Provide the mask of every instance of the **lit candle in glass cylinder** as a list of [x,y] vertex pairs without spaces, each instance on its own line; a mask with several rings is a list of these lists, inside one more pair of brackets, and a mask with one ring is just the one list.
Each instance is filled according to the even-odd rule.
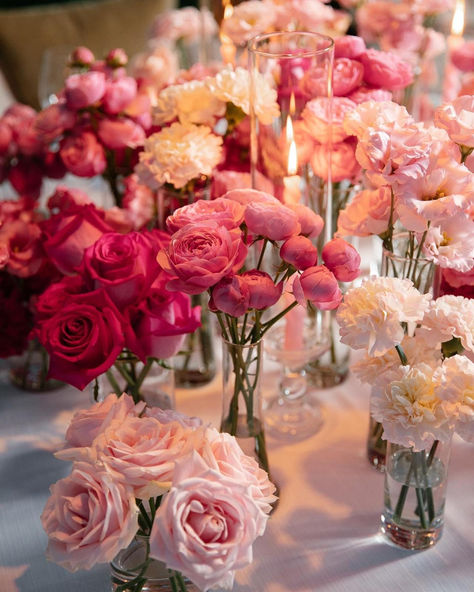
[[[221,30],[219,36],[221,44],[220,51],[223,62],[227,64],[235,65],[236,48],[229,36],[222,31],[222,23],[221,25]],[[222,4],[224,8],[223,20],[222,22],[231,17],[233,13],[233,7],[230,0],[222,0]]]
[[452,52],[462,45],[464,41],[463,36],[465,20],[465,0],[456,0],[455,10],[454,10],[451,29],[451,33],[448,38],[447,43],[448,49],[446,59],[443,87],[443,101],[451,101],[455,99],[459,92],[461,84],[461,76],[460,72],[454,65],[451,60],[451,56]]
[[301,179],[297,173],[298,169],[298,162],[296,145],[294,135],[292,120],[290,114],[287,116],[286,129],[286,140],[288,144],[288,158],[287,167],[288,175],[284,177],[283,182],[284,186],[283,199],[283,203],[298,203],[301,197],[300,184]]

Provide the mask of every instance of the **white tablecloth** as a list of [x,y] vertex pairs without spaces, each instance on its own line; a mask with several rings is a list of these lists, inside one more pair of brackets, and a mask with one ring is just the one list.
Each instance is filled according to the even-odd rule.
[[[255,543],[253,564],[237,574],[234,592],[469,592],[474,589],[474,476],[473,447],[455,438],[450,469],[444,536],[436,546],[422,553],[405,551],[388,545],[379,533],[379,523],[383,500],[383,476],[369,467],[364,453],[368,421],[368,393],[351,378],[342,386],[316,393],[324,408],[325,424],[318,434],[302,442],[284,445],[268,438],[270,462],[274,478],[281,488],[281,502],[269,521],[265,535]],[[46,536],[42,530],[39,518],[51,484],[68,473],[69,465],[54,458],[52,452],[61,442],[68,421],[74,411],[89,404],[89,394],[69,387],[43,394],[25,393],[9,385],[4,371],[0,376],[0,592],[109,592],[108,566],[100,565],[88,572],[82,571],[72,574],[45,559]],[[218,421],[220,406],[218,377],[209,387],[177,393],[177,409],[214,422]],[[276,375],[267,375],[265,394],[269,396]]]

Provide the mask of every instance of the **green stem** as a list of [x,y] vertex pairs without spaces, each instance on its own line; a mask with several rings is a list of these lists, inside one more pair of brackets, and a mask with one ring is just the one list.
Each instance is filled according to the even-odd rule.
[[398,354],[402,364],[404,366],[408,365],[408,361],[406,356],[403,350],[400,345],[396,345],[395,348]]
[[[116,395],[119,396],[123,393],[122,392],[114,376],[112,371],[109,369],[106,371],[106,375],[109,382]],[[114,365],[117,369],[120,364],[120,362],[116,364]]]

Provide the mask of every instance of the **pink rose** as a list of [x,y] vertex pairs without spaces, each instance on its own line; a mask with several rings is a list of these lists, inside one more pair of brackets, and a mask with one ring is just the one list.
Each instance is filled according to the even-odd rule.
[[168,289],[179,290],[189,294],[200,294],[224,277],[238,271],[242,265],[247,255],[247,248],[243,241],[241,229],[228,229],[212,221],[204,221],[197,225],[190,224],[182,228],[174,234],[169,247],[166,251],[162,250],[158,255],[158,262],[166,271],[178,277],[168,282]]
[[209,302],[209,309],[214,312],[219,311],[235,317],[239,317],[245,314],[249,308],[250,296],[250,291],[243,277],[236,275],[222,278],[213,288],[211,298]]
[[45,143],[49,143],[62,135],[65,130],[68,130],[74,127],[76,121],[76,117],[75,113],[69,110],[64,103],[57,103],[49,106],[41,111],[36,118],[35,124],[35,128],[39,136]]
[[138,510],[131,489],[123,483],[117,481],[109,472],[94,465],[86,463],[76,463],[70,476],[56,482],[51,488],[51,494],[41,515],[42,525],[48,537],[47,558],[72,571],[79,569],[89,569],[97,563],[109,563],[120,550],[128,546],[133,539],[138,529]]
[[192,204],[180,208],[167,218],[166,225],[170,232],[175,232],[184,226],[191,223],[198,225],[200,221],[213,220],[229,229],[237,228],[243,222],[245,209],[242,205],[235,201],[223,198],[219,198],[211,201],[201,199]]
[[164,562],[170,568],[181,572],[203,590],[208,590],[213,587],[231,587],[235,570],[245,566],[252,561],[252,545],[256,537],[263,533],[267,517],[249,494],[248,485],[210,469],[196,452],[177,464],[173,486],[165,497],[155,518],[150,537],[150,555]]
[[411,65],[404,61],[393,53],[384,52],[373,49],[368,49],[365,53],[360,56],[360,60],[364,67],[364,81],[369,85],[377,87],[381,87],[388,90],[395,90],[404,88],[413,82],[413,73]]
[[123,179],[124,191],[122,202],[122,206],[129,214],[135,230],[139,230],[148,224],[153,218],[155,214],[155,193],[148,187],[138,182],[138,177],[135,173]]
[[[339,182],[345,179],[353,179],[361,172],[361,168],[356,159],[354,143],[347,141],[332,144],[331,159],[331,182]],[[315,146],[314,152],[311,159],[311,163],[314,173],[326,181],[328,180],[328,170],[329,168],[328,155],[329,146],[320,144]]]
[[296,214],[301,227],[300,233],[305,236],[311,238],[315,238],[319,236],[324,226],[324,222],[320,215],[315,213],[313,210],[302,204],[289,204],[288,207],[290,207]]
[[277,204],[281,204],[274,196],[269,194],[265,192],[254,189],[235,189],[228,192],[221,197],[236,201],[241,204],[245,206],[252,203],[261,202],[269,202]]
[[278,241],[285,240],[291,236],[299,234],[301,227],[298,221],[297,215],[289,208],[280,204],[260,202],[248,204],[245,211],[245,222],[250,232],[255,235]]
[[453,50],[450,55],[451,60],[455,67],[464,72],[470,72],[474,71],[474,40],[464,42],[462,45],[461,45]]
[[254,308],[258,310],[262,310],[274,305],[278,300],[282,293],[283,283],[281,282],[277,284],[274,283],[270,275],[265,272],[254,269],[243,273],[241,277],[245,282],[248,288],[250,296],[249,304],[249,308]]
[[85,281],[93,289],[103,288],[115,304],[121,309],[132,304],[137,304],[147,293],[160,270],[156,258],[157,252],[149,238],[145,234],[134,232],[126,234],[112,233],[105,233],[92,245],[84,251],[82,272]]
[[352,281],[360,275],[360,263],[361,259],[359,254],[355,248],[344,240],[339,238],[335,238],[330,241],[323,247],[322,254],[322,258],[327,268],[333,273],[337,280],[344,282]]
[[299,270],[304,270],[317,264],[318,256],[318,251],[309,238],[300,235],[298,236],[294,236],[285,241],[280,249],[280,255],[282,259]]
[[355,90],[360,87],[364,76],[364,68],[360,62],[347,58],[342,57],[334,60],[333,79],[333,92],[335,96],[344,96],[348,95]]
[[322,310],[332,310],[338,307],[341,301],[343,296],[338,284],[337,280],[332,272],[328,268],[323,265],[311,267],[306,269],[301,276],[297,275],[293,283],[293,293],[299,304],[306,307],[306,300],[308,300],[318,308]]
[[64,213],[75,206],[85,205],[92,202],[91,200],[85,192],[77,188],[68,187],[64,185],[58,185],[54,192],[48,200],[47,206],[51,213],[56,214],[60,212]]
[[85,108],[99,101],[103,96],[106,89],[106,79],[104,73],[95,71],[89,71],[81,74],[73,74],[66,79],[65,86],[65,94],[67,105],[70,109],[77,110]]
[[308,132],[319,142],[325,144],[329,142],[332,137],[332,142],[342,142],[349,134],[344,130],[343,123],[345,114],[355,109],[356,105],[353,101],[345,97],[334,97],[332,100],[332,109],[330,100],[326,98],[320,98],[314,99],[308,102],[303,110],[302,117],[305,122]]
[[55,315],[57,311],[64,307],[69,300],[70,296],[74,294],[80,294],[84,289],[82,278],[78,276],[64,276],[61,280],[50,285],[37,299],[34,306],[34,310],[36,318],[40,322]]
[[107,81],[107,84],[104,95],[102,99],[102,104],[105,111],[110,114],[117,114],[125,109],[134,99],[137,93],[137,84],[134,78],[125,75],[124,77]]
[[60,155],[67,169],[72,173],[81,177],[92,177],[103,173],[106,167],[106,160],[104,150],[92,132],[85,131],[77,133],[64,139],[61,144],[60,151]]
[[347,97],[357,104],[368,101],[376,101],[380,102],[385,101],[392,101],[392,94],[390,91],[383,89],[379,89],[368,87],[363,86],[356,89]]
[[98,136],[101,141],[107,148],[114,149],[119,149],[127,147],[134,148],[143,144],[145,137],[145,133],[143,129],[131,119],[103,119],[99,122],[98,131]]
[[350,35],[346,35],[335,39],[334,51],[335,53],[335,58],[344,58],[355,59],[365,52],[366,48],[365,41],[361,37]]
[[116,307],[104,291],[97,291],[71,296],[67,303],[52,316],[38,324],[38,338],[50,355],[50,363],[49,376],[68,383],[82,390],[88,383],[111,367],[125,344],[124,332],[128,332],[125,321]]

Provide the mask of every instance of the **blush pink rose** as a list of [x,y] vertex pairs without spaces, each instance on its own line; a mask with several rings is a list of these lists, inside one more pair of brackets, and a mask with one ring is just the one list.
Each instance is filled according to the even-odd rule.
[[462,45],[461,45],[453,50],[450,55],[451,60],[455,67],[464,72],[470,72],[474,71],[474,40],[464,42]]
[[77,110],[85,108],[92,105],[102,99],[106,89],[106,79],[104,73],[95,71],[89,71],[84,73],[71,75],[67,78],[65,84],[65,94],[67,105],[70,109]]
[[[332,144],[331,159],[331,182],[339,182],[345,179],[353,179],[361,172],[361,168],[356,159],[354,143],[347,141]],[[315,174],[326,181],[328,180],[328,175],[329,165],[328,160],[329,156],[328,152],[329,148],[327,145],[316,145],[311,160],[311,165]]]
[[120,550],[128,546],[133,539],[138,529],[138,510],[131,489],[123,483],[119,482],[106,470],[98,466],[87,463],[77,463],[69,476],[56,482],[51,488],[51,494],[41,515],[42,526],[48,536],[47,558],[71,571],[82,569],[89,569],[98,563],[109,563]]
[[277,204],[261,202],[257,202],[248,204],[245,211],[245,222],[250,232],[255,235],[278,241],[285,240],[291,236],[299,234],[301,227],[298,221],[298,217],[293,210],[281,204]]
[[309,238],[315,238],[319,236],[324,226],[324,222],[321,216],[303,204],[289,204],[288,207],[290,207],[296,214],[301,227],[301,234]]
[[355,109],[356,105],[353,101],[345,97],[334,97],[332,100],[332,109],[330,100],[326,98],[319,98],[309,101],[306,105],[302,115],[308,131],[319,143],[326,144],[332,139],[332,143],[341,142],[349,135],[344,129],[343,124],[346,113]]
[[46,143],[50,143],[61,135],[62,135],[65,130],[73,129],[76,121],[76,114],[72,111],[68,109],[64,103],[59,102],[55,104],[51,105],[39,112],[35,122],[35,128],[40,138]]
[[335,58],[344,58],[355,59],[365,52],[366,48],[365,41],[361,37],[350,35],[346,35],[335,39],[334,48],[334,52]]
[[135,79],[129,76],[125,76],[120,78],[114,79],[107,81],[105,92],[102,98],[102,105],[105,111],[110,114],[117,114],[125,109],[134,99],[137,93],[137,84]]
[[203,292],[227,275],[237,272],[243,264],[247,254],[247,248],[243,241],[241,229],[228,229],[213,221],[204,221],[197,225],[190,224],[182,228],[173,235],[168,249],[160,251],[158,255],[158,262],[164,270],[178,277],[167,282],[168,289],[179,290],[189,294],[198,294]]
[[209,309],[214,312],[219,311],[235,317],[239,317],[246,313],[249,308],[250,298],[250,291],[243,277],[236,275],[223,278],[214,286],[209,304]]
[[357,104],[368,101],[376,101],[380,102],[385,101],[392,101],[392,93],[389,91],[384,89],[380,89],[362,86],[349,94],[348,98]]
[[281,296],[283,285],[282,283],[275,284],[271,277],[268,273],[254,269],[244,272],[241,276],[248,288],[250,296],[249,308],[254,308],[258,310],[262,310],[274,305]]
[[67,137],[62,141],[60,149],[60,155],[62,160],[68,171],[80,177],[92,177],[103,173],[106,167],[106,160],[104,150],[94,134],[92,132],[84,131]]
[[98,136],[101,141],[107,148],[114,149],[119,149],[127,147],[134,148],[143,144],[145,137],[145,133],[141,126],[130,119],[103,119],[99,122],[98,131]]
[[189,205],[180,208],[167,218],[166,225],[169,231],[173,233],[190,223],[197,224],[202,220],[213,220],[229,229],[237,228],[243,222],[245,209],[242,205],[235,201],[223,198],[219,198],[214,200],[209,201],[201,199]]
[[300,305],[305,306],[307,299],[318,308],[322,310],[332,310],[338,307],[343,297],[342,293],[339,287],[338,282],[334,275],[328,268],[323,265],[308,268],[299,276],[297,275],[293,283],[293,294]]
[[364,75],[364,68],[360,62],[347,58],[342,57],[334,60],[333,77],[333,92],[335,96],[346,96],[361,86]]
[[322,254],[322,258],[327,268],[333,273],[337,280],[344,282],[352,281],[360,275],[360,265],[361,259],[359,254],[355,248],[344,240],[339,238],[335,238],[330,241],[323,247]]
[[298,235],[290,238],[284,242],[280,249],[280,255],[282,259],[299,270],[303,270],[316,265],[318,258],[318,251],[309,238]]
[[359,58],[364,67],[364,81],[369,85],[383,88],[387,90],[396,90],[404,88],[413,82],[413,71],[411,65],[403,60],[393,53],[384,52],[374,49],[369,49],[363,54]]

